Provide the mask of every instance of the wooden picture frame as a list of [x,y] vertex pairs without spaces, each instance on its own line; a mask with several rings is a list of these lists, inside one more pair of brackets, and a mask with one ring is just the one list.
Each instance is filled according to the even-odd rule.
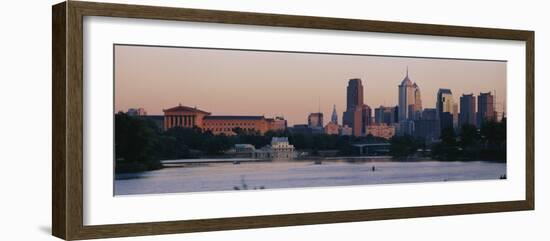
[[[529,31],[393,22],[255,13],[205,10],[103,3],[68,1],[53,6],[52,23],[53,28],[52,55],[53,134],[52,165],[52,231],[54,236],[68,240],[166,234],[210,231],[333,223],[423,217],[528,210],[534,210],[534,53],[534,31]],[[270,26],[391,33],[525,41],[526,79],[526,157],[525,200],[467,204],[445,205],[323,212],[194,220],[88,226],[83,224],[83,52],[83,16],[103,16],[121,18],[132,18]]]

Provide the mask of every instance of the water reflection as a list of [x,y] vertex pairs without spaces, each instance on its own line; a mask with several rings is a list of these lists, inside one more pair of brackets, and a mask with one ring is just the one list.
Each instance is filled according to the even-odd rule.
[[154,171],[130,174],[120,174],[116,176],[115,185],[115,195],[136,194],[170,193],[216,191],[249,190],[284,188],[338,186],[378,184],[474,180],[506,179],[506,164],[502,163],[478,161],[474,162],[445,162],[433,161],[393,162],[389,160],[347,159],[330,160],[288,161],[223,163],[197,163],[173,165],[170,167]]

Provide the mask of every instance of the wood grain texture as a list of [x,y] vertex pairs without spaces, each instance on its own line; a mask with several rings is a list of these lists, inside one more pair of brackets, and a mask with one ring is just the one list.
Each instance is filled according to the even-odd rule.
[[525,40],[526,42],[526,201],[529,205],[531,210],[535,208],[535,170],[534,172],[535,164],[534,158],[535,152],[535,82],[534,78],[535,68],[535,32],[530,32]]
[[[53,6],[52,76],[53,88],[53,132],[52,229],[55,236],[68,240],[192,232],[316,224],[406,218],[529,210],[534,209],[534,32],[531,31],[408,23],[301,16],[221,11],[146,6],[70,1]],[[144,223],[88,226],[83,226],[83,28],[83,16],[99,16],[220,23],[355,31],[461,37],[472,38],[517,40],[526,42],[527,127],[526,132],[526,200],[514,200],[500,202],[362,210],[276,215]]]
[[65,108],[66,100],[65,96],[66,90],[66,73],[65,69],[66,63],[66,23],[65,19],[66,3],[60,3],[52,7],[52,212],[52,234],[58,237],[62,238],[66,237],[66,185],[66,144],[65,140],[66,128],[66,112]]

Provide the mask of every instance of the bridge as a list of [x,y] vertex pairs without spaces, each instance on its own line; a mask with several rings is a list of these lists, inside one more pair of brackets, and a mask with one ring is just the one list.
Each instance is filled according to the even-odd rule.
[[388,152],[389,150],[390,144],[388,143],[376,143],[368,144],[362,143],[358,143],[356,144],[352,144],[352,146],[359,148],[359,155],[364,155],[365,153],[369,154],[368,153],[369,148],[372,148],[378,151]]

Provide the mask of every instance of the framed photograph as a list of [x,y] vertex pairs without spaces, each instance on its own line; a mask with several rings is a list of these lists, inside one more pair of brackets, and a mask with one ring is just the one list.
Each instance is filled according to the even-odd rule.
[[534,31],[315,17],[69,1],[53,5],[53,164],[52,235],[69,240],[361,221],[528,210],[534,210]]

